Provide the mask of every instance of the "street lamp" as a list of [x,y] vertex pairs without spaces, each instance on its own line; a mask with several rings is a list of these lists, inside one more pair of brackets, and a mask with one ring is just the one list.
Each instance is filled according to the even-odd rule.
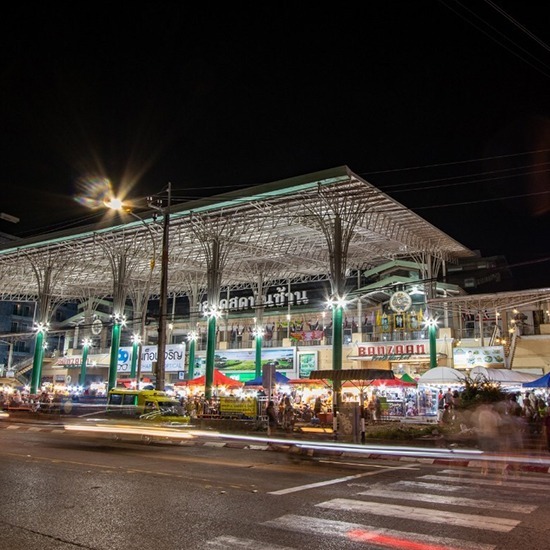
[[162,391],[165,387],[165,361],[166,339],[167,304],[168,298],[168,288],[169,234],[170,218],[171,196],[171,184],[169,181],[167,191],[167,206],[163,208],[162,204],[158,204],[149,203],[149,206],[161,212],[163,216],[163,234],[161,264],[161,273],[160,294],[159,298],[160,302],[157,349],[157,364],[156,389]]
[[430,316],[429,318],[424,321],[424,325],[428,328],[429,344],[430,369],[437,367],[437,352],[436,335],[438,323],[437,319]]
[[126,320],[125,315],[115,312],[112,316],[113,320],[110,362],[108,382],[108,392],[116,386],[117,373],[118,369],[118,354],[120,342],[121,328],[125,323]]
[[206,362],[205,385],[205,399],[210,400],[212,396],[212,390],[214,374],[215,355],[216,337],[216,323],[218,318],[221,317],[222,313],[215,305],[206,308],[204,314],[207,318],[207,345]]
[[262,347],[262,341],[264,333],[264,329],[256,325],[253,331],[253,335],[255,339],[255,376],[256,378],[262,375],[261,357]]
[[89,347],[92,346],[92,340],[89,338],[84,338],[83,343],[82,341],[83,346],[83,350],[81,366],[79,384],[82,388],[85,386],[86,376],[86,369],[88,353]]
[[[160,212],[163,216],[163,233],[161,263],[161,276],[159,300],[159,316],[157,350],[156,381],[156,390],[164,390],[165,386],[165,364],[166,342],[166,332],[168,289],[169,235],[171,198],[171,184],[169,181],[167,189],[167,206],[163,206],[162,201],[156,200],[154,203],[152,197],[148,197],[148,206]],[[112,198],[104,204],[109,208],[117,210],[121,210],[133,216],[144,224],[149,232],[153,243],[153,259],[151,263],[151,278],[156,259],[156,242],[149,227],[142,218],[124,206],[122,200]],[[146,307],[144,306],[142,316],[142,340],[145,322]]]
[[134,333],[131,338],[132,342],[132,352],[131,363],[130,378],[136,378],[136,388],[140,389],[139,388],[139,376],[140,375],[136,376],[136,368],[138,357],[138,355],[141,355],[140,348],[141,348],[142,338],[140,334]]
[[195,349],[198,336],[197,332],[192,331],[187,335],[187,339],[189,343],[188,369],[188,379],[191,380],[194,378],[195,354]]
[[35,347],[33,359],[33,365],[30,389],[30,395],[36,395],[39,385],[40,387],[42,366],[44,351],[44,339],[49,327],[49,323],[44,323],[40,322],[35,324],[36,336]]

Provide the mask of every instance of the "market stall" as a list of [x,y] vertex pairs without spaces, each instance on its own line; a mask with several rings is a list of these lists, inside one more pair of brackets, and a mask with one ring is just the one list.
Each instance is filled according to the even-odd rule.
[[[212,385],[217,396],[225,395],[235,390],[243,388],[244,383],[227,376],[219,370],[214,369]],[[195,395],[204,392],[204,390],[206,379],[206,375],[203,375],[190,380],[174,382],[174,386],[180,388],[187,388],[188,395]]]
[[438,394],[439,390],[445,390],[449,388],[453,390],[462,388],[465,380],[465,374],[459,370],[448,367],[443,366],[431,368],[419,377],[417,388],[417,414],[423,416],[437,416],[438,398]]
[[537,377],[537,375],[519,372],[510,369],[500,368],[489,368],[480,366],[476,366],[469,371],[469,376],[473,379],[481,379],[500,384],[504,386],[514,386],[521,388],[523,384],[533,382]]

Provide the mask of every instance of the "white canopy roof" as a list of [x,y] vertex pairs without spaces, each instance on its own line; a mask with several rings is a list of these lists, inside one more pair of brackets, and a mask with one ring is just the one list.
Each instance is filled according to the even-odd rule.
[[418,384],[435,384],[439,385],[444,384],[460,384],[464,378],[464,374],[458,370],[448,367],[441,366],[432,368],[419,377]]
[[471,369],[470,376],[473,378],[481,377],[494,382],[498,382],[502,384],[520,384],[533,381],[537,378],[537,375],[523,373],[508,369],[496,368],[489,368],[478,366]]

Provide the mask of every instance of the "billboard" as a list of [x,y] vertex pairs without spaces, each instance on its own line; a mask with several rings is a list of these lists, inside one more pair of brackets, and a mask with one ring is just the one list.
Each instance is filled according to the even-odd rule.
[[[229,350],[216,350],[214,362],[214,368],[221,371],[225,374],[240,381],[245,382],[255,378],[255,368],[256,353],[254,349],[233,349]],[[279,371],[291,378],[296,376],[295,348],[292,347],[288,348],[262,348],[261,353],[261,366],[270,365],[274,366],[278,372]],[[204,375],[206,371],[206,355],[203,353],[196,356],[194,372],[195,377]]]

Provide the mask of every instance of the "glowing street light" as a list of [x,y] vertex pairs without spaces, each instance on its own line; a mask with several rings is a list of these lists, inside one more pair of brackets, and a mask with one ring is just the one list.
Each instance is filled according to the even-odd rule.
[[[169,181],[167,189],[167,206],[164,206],[158,201],[153,202],[152,197],[148,197],[148,206],[160,212],[163,217],[163,233],[161,263],[161,276],[159,298],[159,318],[157,348],[156,389],[164,391],[165,385],[166,333],[168,290],[169,235],[170,219],[171,195],[171,184]],[[123,211],[133,216],[144,224],[148,230],[153,242],[153,251],[154,255],[151,265],[151,276],[156,260],[156,242],[149,227],[141,217],[134,213],[131,209],[124,206],[123,201],[117,198],[111,198],[104,203],[106,207],[116,210]],[[142,326],[144,325],[146,308],[144,307]]]
[[121,327],[125,325],[126,319],[124,314],[114,312],[112,316],[113,322],[111,344],[111,350],[108,383],[108,391],[114,388],[116,384],[118,365],[118,356],[121,332]]
[[437,318],[430,317],[424,321],[424,325],[428,328],[429,344],[430,365],[430,369],[437,367],[437,362],[436,335],[438,324]]
[[187,339],[189,343],[188,369],[188,379],[191,380],[194,378],[195,356],[195,352],[196,342],[198,338],[198,332],[192,331],[187,335]]
[[208,401],[212,396],[212,390],[214,375],[215,354],[216,338],[216,323],[218,318],[222,316],[222,311],[215,305],[210,305],[205,310],[204,314],[207,318],[207,344],[206,361],[205,384],[205,397]]
[[81,387],[85,387],[86,375],[86,370],[88,353],[89,349],[92,345],[92,340],[89,338],[85,338],[82,343],[83,345],[83,350],[81,366],[79,384]]
[[258,377],[262,375],[261,357],[262,353],[262,341],[264,333],[264,329],[256,325],[253,331],[253,335],[255,339],[255,377]]
[[136,367],[137,363],[138,355],[141,355],[140,351],[142,340],[141,334],[134,333],[131,338],[132,342],[132,352],[131,363],[130,378],[136,378],[136,387],[139,388],[139,376],[140,375],[136,376]]
[[36,332],[36,337],[34,354],[33,359],[33,365],[30,389],[30,394],[36,395],[41,381],[42,365],[45,349],[43,345],[47,343],[43,341],[49,328],[49,323],[44,323],[40,322],[35,324],[34,328]]

